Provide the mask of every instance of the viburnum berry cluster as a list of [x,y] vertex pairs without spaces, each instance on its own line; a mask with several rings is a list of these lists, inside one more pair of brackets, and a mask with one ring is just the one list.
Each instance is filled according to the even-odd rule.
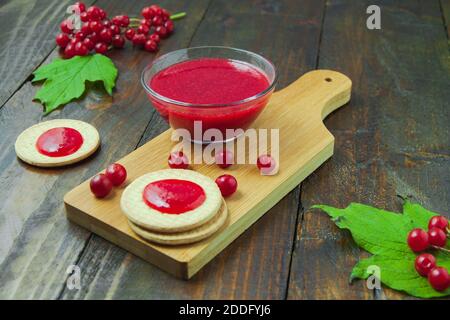
[[[410,248],[415,252],[421,252],[431,248],[448,251],[445,247],[449,231],[449,222],[444,216],[434,216],[429,221],[428,228],[428,232],[422,229],[418,228],[411,230],[407,238],[407,242]],[[420,275],[428,278],[430,284],[436,291],[443,291],[450,287],[450,277],[447,268],[437,266],[435,257],[429,253],[422,253],[415,259],[415,268]]]
[[56,36],[56,43],[61,49],[62,53],[65,58],[70,58],[74,56],[84,56],[93,51],[97,53],[104,54],[111,48],[123,48],[127,39],[132,42],[134,46],[141,47],[150,52],[157,52],[161,39],[166,38],[173,32],[174,28],[173,19],[177,19],[185,16],[185,13],[181,13],[171,16],[167,10],[156,5],[152,5],[142,9],[141,14],[143,18],[131,18],[127,15],[118,15],[109,19],[105,10],[95,5],[87,8],[83,2],[77,2],[71,6],[74,15],[62,21],[60,25],[61,33]]

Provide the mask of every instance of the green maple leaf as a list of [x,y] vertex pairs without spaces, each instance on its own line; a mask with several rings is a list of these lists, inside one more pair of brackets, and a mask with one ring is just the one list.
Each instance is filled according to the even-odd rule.
[[34,99],[40,101],[45,107],[45,114],[48,114],[60,106],[80,97],[84,92],[86,88],[85,83],[88,81],[93,82],[98,81],[102,81],[105,89],[110,96],[112,92],[118,72],[110,58],[100,54],[95,54],[86,56],[77,56],[70,59],[55,59],[50,64],[39,67],[33,74],[34,75],[33,82],[45,80],[43,86],[36,94]]
[[[431,287],[426,278],[420,276],[414,268],[414,262],[417,254],[411,251],[406,242],[408,233],[414,228],[427,229],[429,219],[438,214],[425,209],[419,205],[406,200],[403,207],[403,214],[395,213],[356,203],[351,203],[345,210],[324,205],[317,205],[312,207],[322,209],[330,216],[339,228],[349,230],[356,243],[362,248],[372,254],[371,257],[360,260],[354,267],[350,276],[351,281],[356,278],[365,279],[372,275],[370,266],[377,266],[380,271],[380,281],[386,285],[396,290],[403,291],[411,295],[422,298],[442,297],[450,294],[450,288],[443,292],[438,292]],[[450,269],[450,254],[442,251],[433,250],[438,265]]]

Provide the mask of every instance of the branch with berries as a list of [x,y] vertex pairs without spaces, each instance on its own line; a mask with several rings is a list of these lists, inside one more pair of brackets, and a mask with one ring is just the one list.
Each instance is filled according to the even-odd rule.
[[[325,205],[317,205],[312,208],[320,208],[329,215],[339,228],[349,230],[357,245],[373,255],[369,257],[362,259],[354,266],[350,276],[350,280],[376,278],[382,283],[396,290],[403,291],[414,296],[424,298],[442,297],[450,295],[450,277],[448,271],[450,267],[450,253],[447,240],[449,229],[449,223],[447,218],[410,201],[405,198],[402,214],[392,212],[357,203],[351,203],[347,208],[341,209]],[[373,270],[379,270],[378,274]]]
[[86,7],[83,2],[77,2],[66,9],[68,16],[60,24],[61,33],[56,36],[56,41],[63,59],[55,59],[49,64],[41,66],[34,73],[33,82],[43,82],[42,86],[37,92],[34,99],[42,104],[46,115],[73,100],[81,97],[86,89],[86,82],[102,82],[106,92],[111,96],[116,80],[118,71],[113,62],[105,54],[113,48],[122,49],[128,39],[135,47],[139,47],[149,52],[156,52],[162,39],[167,38],[174,30],[174,20],[182,18],[187,14],[183,12],[171,15],[167,10],[156,5],[143,8],[141,12],[142,18],[132,17],[125,15],[118,15],[109,19],[105,10],[97,6]]
[[130,41],[135,46],[140,47],[149,52],[157,52],[161,39],[167,38],[174,30],[174,25],[173,21],[184,17],[187,14],[183,12],[171,15],[167,10],[156,5],[152,5],[142,9],[141,14],[142,18],[132,17],[131,18],[127,15],[121,15],[115,16],[109,19],[105,10],[97,6],[93,6],[86,8],[85,4],[81,2],[77,2],[70,6],[67,11],[71,15],[60,23],[61,33],[56,36],[56,42],[60,49],[63,57],[68,59],[77,56],[85,56],[92,52],[104,54],[109,50],[113,48],[122,49],[125,45],[126,39]]

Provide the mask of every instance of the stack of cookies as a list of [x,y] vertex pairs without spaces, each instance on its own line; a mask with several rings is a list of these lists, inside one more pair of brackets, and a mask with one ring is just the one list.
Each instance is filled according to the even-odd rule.
[[228,211],[219,189],[215,182],[209,178],[195,171],[179,169],[167,169],[146,174],[133,181],[124,191],[121,198],[121,209],[128,219],[131,229],[139,236],[149,241],[167,245],[178,245],[196,242],[211,236],[225,225],[228,219]]

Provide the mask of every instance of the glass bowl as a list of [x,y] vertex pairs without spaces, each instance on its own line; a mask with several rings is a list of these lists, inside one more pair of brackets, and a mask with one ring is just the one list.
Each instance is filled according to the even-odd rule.
[[[267,59],[255,53],[249,51],[228,47],[206,46],[177,50],[166,54],[156,59],[142,71],[141,82],[151,102],[160,115],[166,120],[173,129],[186,129],[190,134],[190,140],[199,143],[222,142],[232,140],[251,125],[265,107],[276,85],[277,75],[274,65]],[[149,83],[153,76],[159,72],[175,64],[189,60],[199,59],[201,58],[216,58],[227,59],[235,62],[247,64],[261,72],[266,76],[269,83],[268,87],[262,91],[245,99],[224,104],[195,104],[171,99],[158,93],[151,88]],[[217,129],[222,136],[208,134],[207,129]],[[197,132],[193,129],[196,122]],[[201,128],[197,127],[201,121]]]

